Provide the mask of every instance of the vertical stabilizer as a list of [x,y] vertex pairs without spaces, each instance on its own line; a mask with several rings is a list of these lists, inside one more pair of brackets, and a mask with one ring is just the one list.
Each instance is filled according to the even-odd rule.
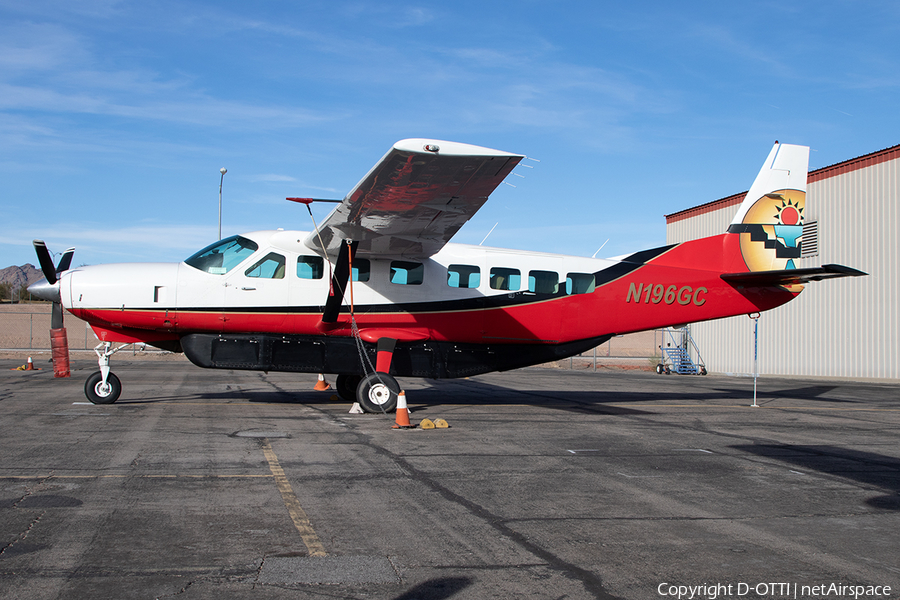
[[803,226],[803,214],[805,209],[809,147],[783,144],[776,142],[729,227],[728,232],[740,235],[740,250],[749,271],[760,271],[794,269],[801,254]]

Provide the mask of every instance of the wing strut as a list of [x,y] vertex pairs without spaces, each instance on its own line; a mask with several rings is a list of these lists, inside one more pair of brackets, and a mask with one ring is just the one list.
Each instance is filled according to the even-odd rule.
[[320,331],[326,332],[336,328],[341,306],[343,302],[347,284],[351,276],[351,269],[352,260],[359,242],[345,240],[340,247],[338,258],[333,271],[331,283],[322,318],[317,327]]

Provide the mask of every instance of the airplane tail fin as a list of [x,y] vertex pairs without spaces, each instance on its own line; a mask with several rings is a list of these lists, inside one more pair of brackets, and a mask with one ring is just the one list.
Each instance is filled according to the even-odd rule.
[[740,235],[740,251],[749,271],[775,271],[797,269],[796,261],[801,257],[804,214],[806,198],[809,148],[805,146],[782,144],[776,142],[727,231]]
[[728,229],[728,233],[739,235],[740,252],[748,271],[722,274],[722,278],[732,284],[748,287],[773,286],[795,286],[818,280],[854,276],[866,276],[864,272],[843,265],[825,264],[819,267],[798,268],[797,262],[802,254],[803,235],[806,200],[809,147],[783,144],[776,142]]

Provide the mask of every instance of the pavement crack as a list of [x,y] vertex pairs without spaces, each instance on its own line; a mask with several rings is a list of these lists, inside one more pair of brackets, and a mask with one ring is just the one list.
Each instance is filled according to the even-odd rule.
[[261,560],[258,568],[256,569],[252,584],[252,589],[256,589],[259,584],[259,579],[264,566],[268,557],[267,555],[264,555]]
[[168,594],[156,597],[155,600],[161,600],[164,598],[169,598],[178,596],[187,592],[187,590],[196,582],[192,581],[186,584],[179,590],[171,594]]
[[14,509],[18,508],[18,505],[32,495],[40,488],[46,484],[55,475],[53,470],[49,474],[43,477],[32,487],[25,485],[25,492],[22,497],[15,501],[10,507]]
[[33,529],[46,513],[46,511],[42,511],[40,514],[33,518],[24,531],[4,547],[0,549],[0,558],[8,550],[18,543],[25,540]]
[[[14,539],[0,549],[0,556],[10,549],[16,544],[26,539],[30,533],[48,511],[44,510],[31,520],[27,527]],[[42,486],[53,477],[53,471],[49,475],[41,479],[35,486],[31,487],[26,485],[24,494],[12,504],[10,508],[14,509],[18,509],[20,504],[33,495],[36,490]]]

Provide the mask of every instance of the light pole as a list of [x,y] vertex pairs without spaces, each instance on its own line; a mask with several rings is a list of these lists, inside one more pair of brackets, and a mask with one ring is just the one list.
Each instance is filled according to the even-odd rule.
[[227,172],[227,169],[223,167],[220,170],[221,176],[220,180],[219,193],[218,218],[218,239],[221,240],[222,238],[222,191],[224,176]]

